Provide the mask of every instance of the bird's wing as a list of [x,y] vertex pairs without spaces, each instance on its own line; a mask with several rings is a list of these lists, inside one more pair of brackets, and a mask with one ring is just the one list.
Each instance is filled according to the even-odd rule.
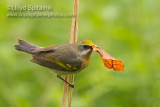
[[32,62],[36,63],[42,66],[57,70],[62,71],[76,71],[80,69],[81,67],[82,62],[78,59],[74,52],[72,52],[72,48],[69,47],[71,46],[65,46],[65,49],[64,46],[60,45],[61,46],[52,47],[48,47],[40,51],[37,51],[33,56]]
[[31,61],[45,67],[57,70],[64,71],[68,71],[68,69],[66,69],[64,64],[59,62],[58,64],[55,62],[53,62],[57,59],[54,57],[53,57],[50,59],[46,59],[46,57],[44,56],[40,56],[34,55],[32,60]]
[[59,47],[60,49],[60,46],[54,45],[53,46],[43,47],[41,47],[33,51],[33,53],[38,54],[36,53],[49,52],[53,52],[57,50]]

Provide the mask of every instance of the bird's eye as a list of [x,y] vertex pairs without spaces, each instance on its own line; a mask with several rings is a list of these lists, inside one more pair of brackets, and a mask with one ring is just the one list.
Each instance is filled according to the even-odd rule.
[[83,49],[92,49],[92,46],[87,45],[83,45]]
[[83,49],[84,48],[86,49],[90,47],[87,45],[83,45]]
[[86,45],[80,45],[78,49],[80,50],[78,51],[84,51],[85,50],[92,49],[92,46]]

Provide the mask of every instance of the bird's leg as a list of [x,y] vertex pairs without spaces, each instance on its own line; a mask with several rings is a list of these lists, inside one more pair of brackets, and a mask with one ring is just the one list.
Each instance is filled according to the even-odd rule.
[[74,88],[74,84],[69,83],[69,82],[64,79],[59,75],[57,75],[58,78],[62,80],[68,84],[73,88]]

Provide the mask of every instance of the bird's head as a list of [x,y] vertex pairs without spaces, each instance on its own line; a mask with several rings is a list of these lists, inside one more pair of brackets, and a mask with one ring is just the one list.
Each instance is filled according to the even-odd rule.
[[92,41],[88,40],[82,40],[78,42],[78,51],[80,56],[89,57],[90,57],[90,53],[91,54],[93,49],[92,46],[94,45]]

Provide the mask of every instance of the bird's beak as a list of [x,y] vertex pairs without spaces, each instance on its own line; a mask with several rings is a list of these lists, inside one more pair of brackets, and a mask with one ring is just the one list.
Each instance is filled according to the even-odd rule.
[[98,48],[100,47],[96,45],[92,45],[92,48]]
[[99,52],[98,51],[98,49],[101,49],[96,45],[92,45],[93,51]]

